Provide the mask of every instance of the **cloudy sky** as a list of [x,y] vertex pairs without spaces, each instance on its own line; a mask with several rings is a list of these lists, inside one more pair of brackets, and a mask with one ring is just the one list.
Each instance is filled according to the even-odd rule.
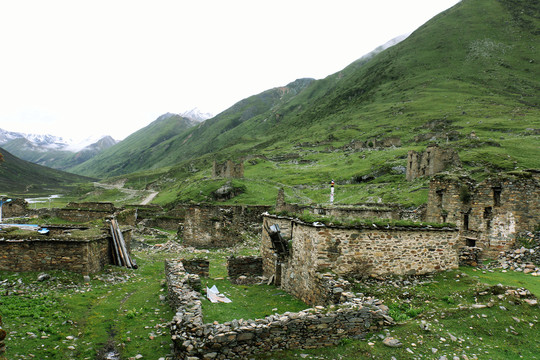
[[80,0],[0,0],[0,128],[11,131],[51,134],[68,138],[80,139],[93,135],[110,135],[119,140],[147,125],[165,112],[180,113],[198,106],[201,111],[217,114],[244,98],[304,77],[323,78],[341,69],[388,40],[413,31],[435,15],[456,4],[459,0],[207,0]]

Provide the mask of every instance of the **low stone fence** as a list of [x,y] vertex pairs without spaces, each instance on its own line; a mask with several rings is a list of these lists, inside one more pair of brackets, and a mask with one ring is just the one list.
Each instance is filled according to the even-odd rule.
[[350,297],[350,301],[339,305],[332,305],[328,307],[318,306],[300,312],[269,316],[263,319],[249,320],[233,320],[222,324],[216,323],[203,323],[200,294],[192,286],[200,286],[197,275],[187,274],[180,260],[165,262],[165,268],[169,292],[168,297],[170,303],[177,311],[170,325],[175,359],[189,360],[204,359],[244,359],[254,354],[292,348],[312,348],[336,345],[344,338],[361,336],[367,332],[380,330],[384,325],[394,324],[392,320],[387,314],[383,306],[377,306],[378,301],[373,299],[368,300]]

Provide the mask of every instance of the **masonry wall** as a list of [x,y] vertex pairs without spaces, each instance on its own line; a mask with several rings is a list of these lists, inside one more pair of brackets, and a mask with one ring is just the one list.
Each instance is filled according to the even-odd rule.
[[[310,304],[318,304],[327,301],[322,293],[324,286],[320,284],[321,275],[328,272],[342,276],[363,274],[373,276],[424,274],[458,267],[457,251],[458,231],[453,228],[436,229],[432,228],[404,227],[381,228],[367,227],[340,227],[316,226],[289,219],[291,224],[292,246],[290,256],[280,259],[281,266],[277,266],[270,261],[263,262],[265,276],[280,272],[281,286],[288,292]],[[261,242],[261,250],[265,258],[270,252],[270,239],[263,226],[263,234]],[[284,219],[268,215],[263,218],[267,227],[277,223],[283,224]]]
[[283,189],[279,189],[275,207],[276,212],[298,213],[300,214],[306,211],[316,215],[329,216],[345,219],[363,218],[390,219],[402,219],[423,220],[423,209],[419,208],[415,209],[404,208],[397,204],[381,204],[371,203],[357,204],[349,206],[330,206],[326,207],[314,206],[286,203]]
[[[31,235],[24,237],[11,237],[4,235],[0,241],[0,270],[17,272],[28,271],[66,270],[86,274],[98,272],[106,265],[112,263],[110,243],[110,236],[105,234],[101,236],[96,236],[83,239],[75,239],[64,236],[60,237],[49,237],[45,235]],[[122,231],[129,252],[131,235],[131,231]]]
[[460,228],[460,246],[476,246],[483,249],[482,257],[496,257],[500,251],[506,251],[514,245],[516,238],[520,233],[532,231],[540,224],[540,172],[530,170],[520,173],[496,175],[478,183],[465,176],[443,175],[434,177],[430,183],[430,187],[426,217],[426,221],[440,222],[445,221],[454,223]]
[[259,233],[262,221],[262,214],[271,208],[268,206],[233,206],[195,205],[187,207],[184,220],[183,229],[180,229],[179,234],[183,239],[185,245],[201,248],[210,248],[229,247],[234,245],[243,241],[242,233],[247,232]]
[[336,345],[344,338],[379,330],[385,325],[393,324],[393,321],[381,307],[375,305],[376,301],[367,301],[357,298],[337,306],[306,309],[300,312],[269,316],[263,319],[247,320],[241,319],[223,323],[203,323],[200,295],[193,287],[198,285],[197,276],[185,272],[181,262],[173,260],[165,263],[168,289],[168,298],[176,313],[170,325],[174,359],[190,360],[201,359],[246,359],[255,354],[290,348],[312,348]]

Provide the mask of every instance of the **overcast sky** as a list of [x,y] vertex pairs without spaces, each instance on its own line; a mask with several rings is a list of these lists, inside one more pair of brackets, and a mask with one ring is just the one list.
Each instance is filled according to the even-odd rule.
[[120,140],[147,125],[166,112],[180,113],[198,106],[201,111],[216,114],[247,97],[304,77],[323,78],[342,69],[358,58],[397,36],[411,32],[437,14],[456,4],[458,0],[215,0],[154,0],[150,1],[124,0],[46,0],[0,0],[0,128],[11,131],[51,134],[68,138],[82,139],[91,135],[110,135]]

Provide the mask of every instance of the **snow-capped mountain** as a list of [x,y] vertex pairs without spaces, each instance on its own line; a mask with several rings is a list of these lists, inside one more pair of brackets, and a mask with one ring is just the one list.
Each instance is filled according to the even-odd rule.
[[0,147],[19,158],[25,160],[38,164],[61,170],[66,170],[89,159],[118,142],[109,136],[92,136],[80,141],[76,141],[52,135],[33,134],[29,134],[17,132],[12,132],[0,129]]
[[65,138],[48,134],[30,134],[18,132],[13,132],[2,129],[0,129],[0,146],[3,146],[14,140],[21,139],[26,139],[25,143],[30,146],[35,150],[41,149],[43,151],[55,150],[62,151],[77,152],[85,148],[98,142],[102,139],[109,136],[104,135],[98,136],[92,136],[82,140],[65,139]]
[[181,116],[197,122],[201,122],[213,117],[214,115],[210,113],[206,113],[202,112],[197,108],[193,108],[193,109],[184,112],[178,115],[180,115]]

